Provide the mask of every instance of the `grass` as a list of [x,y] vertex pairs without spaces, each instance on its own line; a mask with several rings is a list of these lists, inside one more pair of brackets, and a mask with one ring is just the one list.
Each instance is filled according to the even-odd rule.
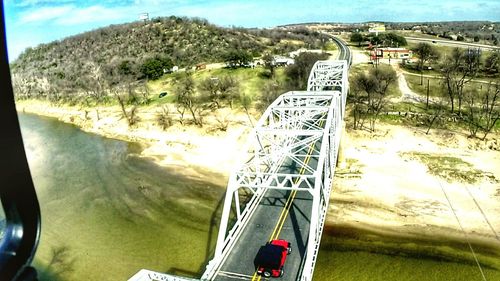
[[[442,83],[443,79],[436,77],[431,78],[427,77],[423,77],[423,85],[420,85],[420,76],[418,75],[406,74],[405,72],[404,76],[407,82],[410,89],[416,93],[425,96],[427,89],[427,81],[430,80],[429,87],[430,85],[429,96],[432,97],[442,97],[446,95],[446,89],[444,89]],[[464,92],[475,91],[479,91],[486,92],[489,84],[477,81],[471,81],[465,84]],[[495,78],[477,78],[483,81],[495,81]]]
[[442,79],[423,77],[423,85],[420,85],[420,76],[404,74],[405,79],[407,82],[409,88],[416,93],[426,97],[427,89],[427,81],[429,81],[429,97],[439,97],[443,96],[443,90],[441,84]]
[[[230,76],[235,79],[240,83],[239,88],[239,93],[250,97],[254,100],[260,95],[262,86],[266,81],[269,81],[265,74],[266,70],[260,66],[255,68],[223,68],[208,70],[196,71],[193,75],[196,84],[205,79],[213,77]],[[148,85],[153,93],[151,97],[152,99],[151,105],[158,105],[175,102],[175,81],[183,73],[174,73],[172,74],[164,75],[163,77],[155,81],[150,81]],[[276,68],[275,77],[279,82],[284,82],[286,78],[284,72],[284,68]],[[169,93],[166,97],[160,99],[158,96],[159,93],[165,91]]]
[[434,154],[429,154],[417,152],[408,152],[406,153],[402,153],[402,156],[407,158],[419,160],[427,166],[430,173],[440,177],[450,182],[455,181],[459,181],[469,183],[475,183],[483,179],[485,176],[484,172],[473,168],[472,164],[468,163],[457,157]]
[[337,50],[337,44],[332,42],[327,42],[325,45],[325,50],[328,51],[332,51]]

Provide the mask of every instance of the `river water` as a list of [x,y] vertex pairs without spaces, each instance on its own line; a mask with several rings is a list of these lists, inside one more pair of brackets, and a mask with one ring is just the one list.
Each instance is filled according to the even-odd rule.
[[[213,250],[219,221],[224,188],[210,183],[210,175],[201,179],[181,176],[175,170],[157,166],[151,160],[138,157],[139,145],[105,138],[83,132],[77,128],[54,119],[21,113],[19,117],[31,171],[41,206],[42,216],[42,237],[34,262],[42,280],[121,280],[126,280],[142,268],[182,275],[199,277]],[[339,246],[352,242],[352,238],[347,237],[324,236],[315,272],[315,280],[464,280],[482,280],[477,267],[470,263],[445,261],[437,259],[384,252]],[[489,280],[500,280],[499,270],[485,269]]]

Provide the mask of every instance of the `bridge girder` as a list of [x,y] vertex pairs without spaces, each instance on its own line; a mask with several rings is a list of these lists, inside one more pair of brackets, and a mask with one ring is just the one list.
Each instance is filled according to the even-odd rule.
[[317,61],[313,66],[308,79],[308,83],[307,90],[310,91],[338,90],[342,93],[342,119],[345,111],[346,100],[349,88],[348,75],[349,63],[345,60],[324,60],[322,61]]
[[[293,190],[308,192],[313,195],[310,223],[306,254],[303,261],[301,281],[311,281],[313,274],[328,206],[339,146],[348,88],[348,61],[317,61],[314,66],[309,77],[307,91],[288,92],[277,98],[264,113],[250,134],[246,147],[240,157],[241,163],[230,176],[224,204],[214,258],[208,264],[201,280],[212,280],[226,258],[268,189]],[[138,274],[129,280],[138,281],[163,280],[169,281],[194,280],[155,272],[141,270]],[[300,173],[279,171],[285,161],[300,169]],[[252,195],[247,202],[241,203],[239,193],[244,188]],[[236,221],[228,231],[231,212],[234,206]],[[316,163],[313,168],[304,157],[309,157],[311,162]]]

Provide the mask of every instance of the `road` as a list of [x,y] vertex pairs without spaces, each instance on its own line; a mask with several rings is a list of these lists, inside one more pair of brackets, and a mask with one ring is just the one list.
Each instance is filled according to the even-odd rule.
[[[264,197],[248,222],[232,250],[218,272],[215,280],[227,281],[232,280],[265,280],[266,278],[256,275],[256,265],[254,260],[260,247],[272,239],[284,239],[290,242],[292,246],[292,253],[287,258],[284,268],[285,274],[279,280],[297,280],[301,275],[302,263],[306,253],[313,198],[311,194],[306,190],[296,192],[288,190],[282,190],[268,189]],[[309,146],[307,155],[297,156],[313,170],[317,168],[317,158],[309,156],[311,152],[321,150],[321,138]],[[311,174],[305,170],[291,164],[296,162],[292,158],[286,157],[277,173],[304,174]],[[302,141],[300,136],[295,142]],[[283,217],[284,223],[279,219]]]
[[458,41],[445,40],[441,39],[424,38],[412,37],[405,37],[405,39],[409,42],[426,42],[430,43],[437,42],[434,44],[439,44],[439,45],[452,47],[471,48],[479,48],[482,50],[500,50],[500,47],[496,46],[486,45],[482,44],[470,43]]
[[[290,242],[292,246],[292,254],[288,256],[284,269],[284,276],[279,280],[298,280],[302,273],[302,264],[307,250],[313,197],[307,190],[301,191],[280,190],[268,189],[259,205],[242,232],[231,251],[216,274],[215,280],[227,281],[232,280],[248,280],[257,281],[267,279],[256,274],[256,265],[254,260],[261,246],[272,239],[284,239]],[[309,146],[307,155],[297,156],[313,170],[316,170],[318,161],[317,157],[310,157],[310,152],[321,150],[321,138]],[[300,174],[311,173],[289,163],[296,163],[294,159],[286,157],[283,162],[284,163],[279,169],[279,173]],[[351,60],[350,50],[340,38],[332,37],[339,46],[339,59]],[[295,141],[299,142],[302,137],[298,137]]]

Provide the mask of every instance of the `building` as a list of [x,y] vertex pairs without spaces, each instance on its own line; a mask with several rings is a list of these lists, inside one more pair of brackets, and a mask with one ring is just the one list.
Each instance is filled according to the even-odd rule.
[[312,49],[300,48],[299,50],[293,51],[289,53],[290,58],[294,58],[301,54],[302,53],[306,52],[311,53],[316,53],[320,54],[325,52],[324,51],[320,49],[315,49],[317,50]]
[[282,56],[280,56],[277,55],[273,57],[273,64],[277,66],[286,66],[291,65],[295,63],[295,60],[291,58]]
[[412,58],[412,51],[404,48],[377,48],[370,51],[370,58],[371,60],[382,59],[408,59]]
[[382,23],[370,23],[369,26],[369,33],[375,33],[377,37],[378,35],[378,34],[386,31],[385,25]]

